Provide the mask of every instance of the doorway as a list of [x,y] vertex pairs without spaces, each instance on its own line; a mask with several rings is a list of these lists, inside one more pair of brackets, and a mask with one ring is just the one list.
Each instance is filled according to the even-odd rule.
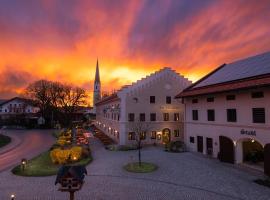
[[166,128],[164,130],[163,128],[162,135],[162,142],[165,144],[169,143],[171,140],[171,134],[170,129]]
[[203,137],[201,136],[197,136],[197,151],[203,153]]
[[212,156],[213,152],[213,139],[211,138],[206,138],[206,143],[207,155],[208,155]]
[[233,142],[230,138],[223,136],[219,136],[219,145],[220,149],[219,154],[218,156],[221,162],[234,163],[234,146]]

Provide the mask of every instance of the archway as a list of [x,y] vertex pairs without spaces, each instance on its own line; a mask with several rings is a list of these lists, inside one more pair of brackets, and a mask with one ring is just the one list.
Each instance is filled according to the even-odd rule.
[[170,129],[166,128],[164,130],[163,128],[162,135],[162,142],[165,143],[165,144],[170,142],[171,138],[171,134],[170,131],[171,133]]
[[254,139],[250,138],[245,138],[238,140],[236,146],[236,159],[237,163],[245,163],[243,164],[248,165],[251,167],[259,169],[262,169],[264,165],[264,149],[262,144]]
[[220,149],[218,157],[219,157],[220,161],[230,163],[232,163],[233,165],[234,161],[234,145],[233,141],[229,138],[224,136],[219,136],[219,145]]

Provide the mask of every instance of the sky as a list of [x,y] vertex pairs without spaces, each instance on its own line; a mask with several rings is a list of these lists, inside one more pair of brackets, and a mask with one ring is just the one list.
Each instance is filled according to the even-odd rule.
[[194,82],[222,64],[268,51],[270,51],[270,0],[137,0],[0,0],[0,100],[20,95],[28,84],[39,79],[45,79],[72,84],[85,88],[90,95],[93,90],[93,82],[97,57],[99,61],[102,89],[104,91],[110,91],[118,89],[123,85],[133,82],[163,67],[170,67]]

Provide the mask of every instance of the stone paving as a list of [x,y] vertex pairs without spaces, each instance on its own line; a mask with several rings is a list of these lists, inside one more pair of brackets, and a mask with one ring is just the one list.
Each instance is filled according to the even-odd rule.
[[[147,174],[137,174],[129,173],[123,170],[122,166],[126,163],[136,159],[137,151],[121,152],[113,152],[105,150],[103,146],[96,140],[92,140],[91,144],[93,152],[94,161],[87,167],[88,175],[85,179],[85,183],[81,191],[75,193],[75,200],[118,200],[122,199],[135,200],[192,200],[201,199],[210,200],[232,200],[236,199],[243,200],[266,200],[270,199],[270,189],[251,182],[259,176],[252,173],[248,173],[230,165],[224,164],[214,159],[208,159],[195,153],[167,153],[156,147],[148,147],[143,149],[142,156],[143,161],[156,163],[159,167],[157,171]],[[8,170],[0,174],[0,200],[9,199],[10,193],[15,193],[18,200],[61,200],[68,199],[68,194],[57,191],[57,186],[54,185],[55,177],[29,178],[12,176]]]

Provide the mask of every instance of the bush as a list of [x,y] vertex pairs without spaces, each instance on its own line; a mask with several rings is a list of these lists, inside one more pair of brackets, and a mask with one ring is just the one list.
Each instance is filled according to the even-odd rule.
[[76,146],[75,146],[71,148],[70,151],[70,155],[71,159],[75,161],[80,159],[82,155],[82,147]]
[[75,146],[70,149],[64,149],[56,148],[52,150],[51,149],[50,155],[52,162],[56,164],[66,164],[73,161],[77,161],[81,159],[82,155],[82,147],[78,146]]
[[261,162],[263,162],[264,158],[264,156],[263,151],[252,151],[248,153],[245,158],[246,161],[250,161],[254,163]]
[[168,143],[167,148],[168,151],[173,152],[184,152],[185,150],[185,146],[183,142],[181,141],[175,141]]

